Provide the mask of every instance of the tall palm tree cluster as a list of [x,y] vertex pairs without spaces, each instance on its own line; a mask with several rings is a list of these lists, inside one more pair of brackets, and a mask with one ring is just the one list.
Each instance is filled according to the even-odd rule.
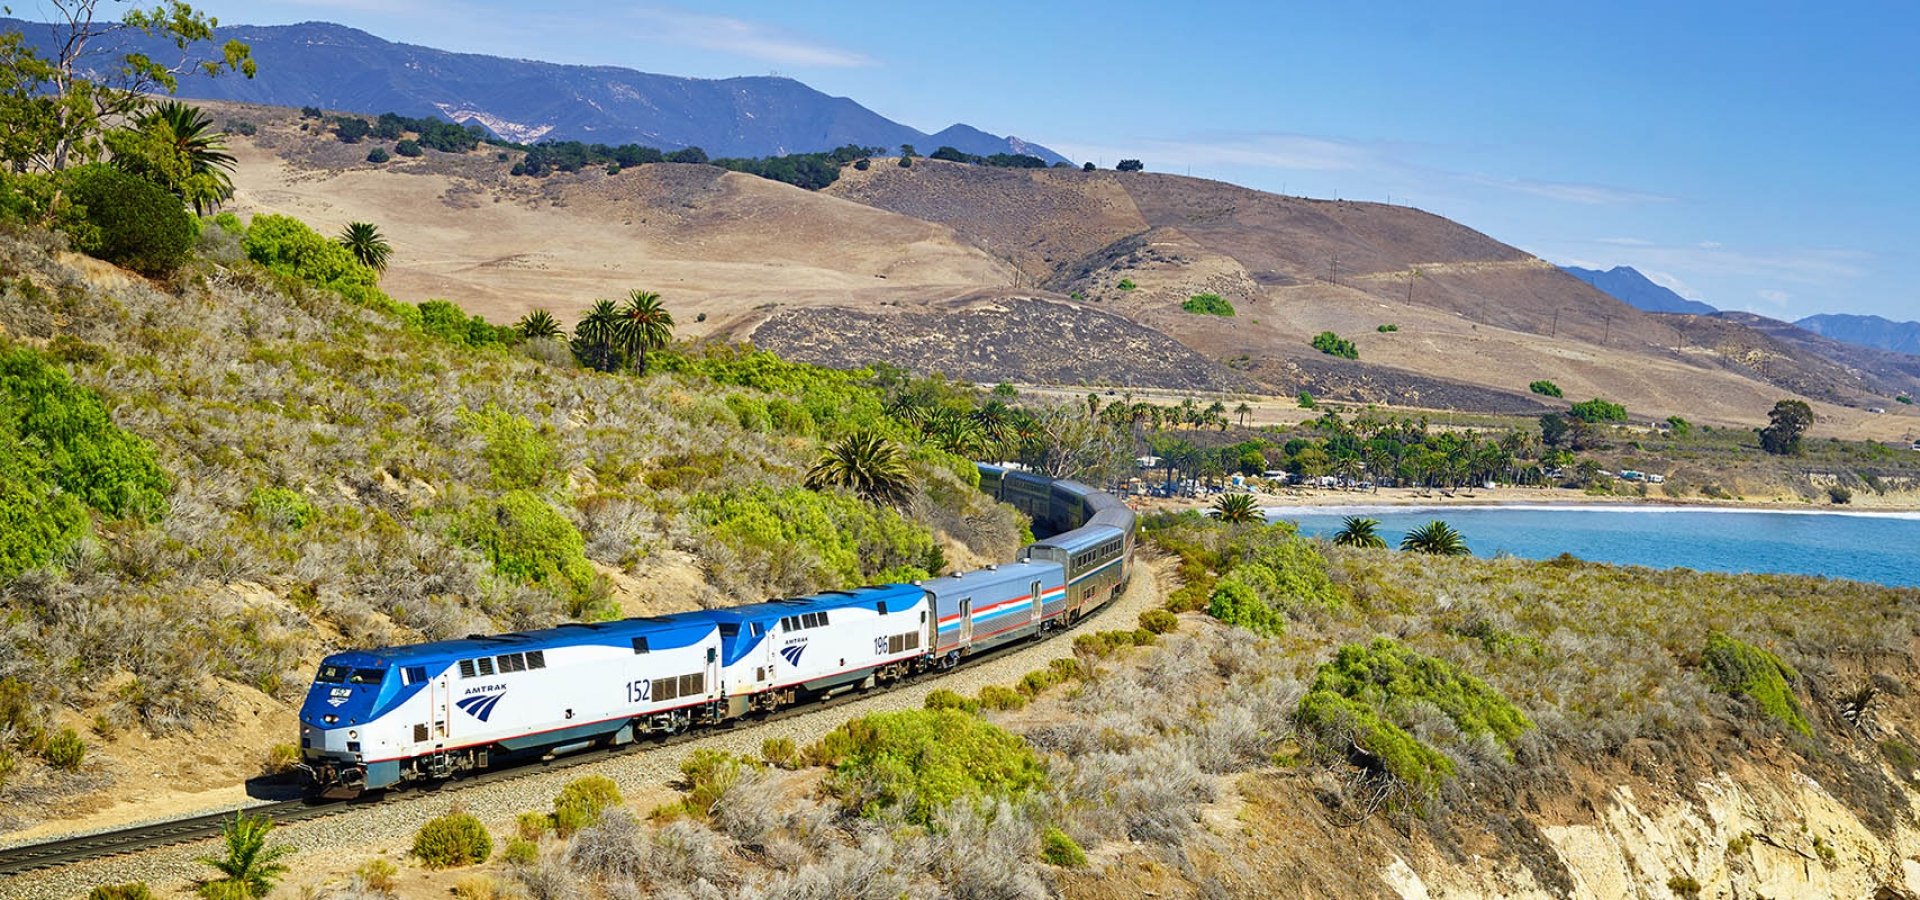
[[[646,374],[649,353],[664,349],[671,343],[675,322],[658,293],[636,289],[630,292],[624,302],[603,299],[595,301],[576,325],[572,341],[575,354],[584,364],[602,371],[612,371],[624,364],[631,364],[637,374]],[[550,315],[538,310],[521,320],[518,326],[524,338],[561,337],[562,333]]]

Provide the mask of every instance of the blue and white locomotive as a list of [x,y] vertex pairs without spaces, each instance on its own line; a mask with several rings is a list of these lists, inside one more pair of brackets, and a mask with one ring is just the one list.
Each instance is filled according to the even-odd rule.
[[1119,499],[1077,483],[981,465],[981,489],[1028,512],[1038,532],[1052,535],[1021,550],[1019,561],[918,583],[886,585],[710,610],[340,653],[325,658],[300,711],[302,763],[324,796],[343,797],[417,781],[432,780],[726,721],[954,665],[969,654],[1038,636],[1073,623],[1115,597],[1130,576],[1134,515]]

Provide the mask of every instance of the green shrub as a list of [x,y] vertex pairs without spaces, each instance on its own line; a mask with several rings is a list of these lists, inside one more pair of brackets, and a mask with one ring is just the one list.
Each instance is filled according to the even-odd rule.
[[1316,349],[1325,354],[1347,359],[1358,359],[1357,347],[1352,341],[1341,338],[1332,331],[1323,331],[1310,340],[1310,344]]
[[1204,293],[1194,295],[1182,303],[1182,309],[1189,313],[1229,317],[1235,316],[1235,310],[1231,303],[1217,294]]
[[13,752],[4,746],[0,746],[0,788],[5,787],[17,765],[17,759]]
[[976,712],[980,705],[977,701],[967,698],[950,689],[940,688],[932,691],[926,696],[923,704],[924,708],[931,710],[955,710],[969,713]]
[[24,447],[15,436],[0,428],[0,578],[10,577],[47,564],[62,556],[88,534],[89,522],[85,508],[72,496],[58,491],[45,459]]
[[241,245],[248,258],[272,271],[315,287],[336,292],[348,300],[392,315],[410,323],[418,322],[418,309],[394,301],[378,287],[378,274],[358,261],[349,250],[337,242],[319,234],[297,219],[281,215],[265,214],[254,216]]
[[850,807],[870,815],[884,808],[900,808],[911,822],[927,823],[935,813],[955,801],[977,797],[1018,798],[1045,786],[1045,768],[1026,741],[979,718],[956,710],[942,709],[878,713],[843,724],[809,750],[809,755],[834,769],[827,786]]
[[510,490],[493,501],[476,504],[462,518],[457,527],[459,539],[486,555],[497,573],[505,577],[531,583],[548,583],[571,589],[576,597],[588,597],[595,591],[599,579],[586,558],[584,538],[570,520],[538,496],[526,490]]
[[1573,404],[1569,411],[1569,416],[1591,423],[1626,421],[1627,413],[1623,405],[1597,398]]
[[764,739],[761,748],[761,759],[769,765],[783,769],[796,769],[799,764],[799,753],[794,741],[786,737]]
[[376,146],[369,151],[366,157],[366,162],[377,164],[382,164],[390,161],[391,155],[384,147]]
[[1670,878],[1667,882],[1668,889],[1683,900],[1698,900],[1702,888],[1701,884],[1693,876],[1677,875]]
[[416,833],[411,852],[428,869],[443,869],[484,863],[492,854],[492,839],[485,827],[476,817],[463,811],[457,810],[429,821]]
[[302,761],[300,748],[290,743],[276,743],[269,748],[262,761],[263,773],[270,776],[282,774],[291,770]]
[[394,152],[400,156],[412,158],[423,156],[423,151],[420,143],[413,139],[402,139],[396,143]]
[[81,226],[72,228],[75,247],[88,254],[151,276],[165,275],[187,260],[196,234],[195,225],[179,199],[159,185],[100,163],[69,169],[61,177],[66,194],[80,217]]
[[1378,333],[1393,333],[1399,330],[1398,325],[1389,323],[1380,325],[1375,328]]
[[392,861],[382,858],[374,858],[359,867],[355,873],[367,888],[381,894],[391,895],[397,887],[397,868]]
[[261,487],[252,491],[249,497],[249,511],[255,520],[272,529],[286,531],[300,531],[313,521],[315,509],[304,495],[291,489],[275,487]]
[[520,813],[516,818],[516,832],[519,839],[535,843],[553,829],[554,821],[551,815],[534,811]]
[[1851,490],[1841,485],[1833,485],[1828,487],[1827,492],[1830,502],[1836,505],[1849,504],[1854,496]]
[[1078,868],[1087,865],[1086,854],[1079,844],[1070,836],[1056,826],[1048,826],[1043,832],[1041,838],[1041,859],[1051,865],[1067,868]]
[[[153,445],[115,425],[99,393],[73,383],[65,372],[49,363],[42,355],[25,347],[0,351],[0,443],[9,436],[20,444],[10,447],[0,444],[0,454],[24,452],[40,456],[59,491],[110,517],[156,518],[164,512],[168,483],[159,466]],[[18,465],[0,467],[17,471]]]
[[1222,580],[1214,589],[1207,602],[1206,610],[1209,615],[1227,624],[1243,628],[1258,634],[1270,636],[1284,633],[1286,629],[1286,618],[1261,599],[1256,591],[1244,582]]
[[1563,397],[1563,391],[1557,384],[1548,380],[1537,380],[1529,383],[1529,389],[1532,393],[1548,397],[1559,398]]
[[1175,614],[1163,609],[1151,609],[1140,614],[1139,619],[1141,627],[1155,634],[1166,634],[1176,631],[1179,626],[1179,619]]
[[567,837],[599,821],[605,811],[621,804],[623,800],[616,784],[606,776],[586,776],[568,783],[555,798],[553,816],[556,832],[562,837]]
[[1016,710],[1026,707],[1027,698],[1014,689],[999,685],[989,685],[981,688],[978,694],[978,703],[981,708],[998,711],[1009,710]]
[[721,798],[748,772],[760,768],[756,761],[719,750],[702,748],[694,750],[680,766],[687,792],[684,802],[687,811],[695,817],[704,820],[710,817]]
[[1123,277],[1117,284],[1118,289],[1124,291],[1130,291],[1135,290],[1137,286],[1131,278]]
[[153,900],[153,895],[148,885],[143,881],[117,885],[108,885],[95,887],[87,894],[87,900]]
[[1712,632],[1701,655],[1703,671],[1711,688],[1717,692],[1745,697],[1753,701],[1763,713],[1802,734],[1812,737],[1812,725],[1804,714],[1790,684],[1799,678],[1798,672],[1770,652],[1719,632]]
[[487,461],[494,485],[505,490],[538,489],[558,474],[559,456],[552,442],[552,431],[490,404],[480,411],[462,410],[457,414],[462,425],[483,439],[482,457]]
[[1352,758],[1349,747],[1363,756],[1363,765],[1389,777],[1420,797],[1433,797],[1455,770],[1447,755],[1416,738],[1393,719],[1416,704],[1429,705],[1448,717],[1465,738],[1488,737],[1510,756],[1512,742],[1532,726],[1523,713],[1495,689],[1447,661],[1424,655],[1383,636],[1366,645],[1343,645],[1334,660],[1319,667],[1311,687],[1295,712],[1295,723],[1315,740],[1323,756]]
[[470,316],[458,306],[446,300],[432,299],[417,304],[420,327],[426,333],[455,345],[477,347],[503,344],[502,329],[489,323],[482,317],[476,315]]
[[539,856],[539,845],[533,841],[520,838],[511,838],[507,843],[501,858],[507,863],[518,866],[530,866],[538,862]]
[[1315,409],[1317,405],[1317,401],[1310,391],[1303,390],[1298,393],[1297,400],[1298,406],[1303,409]]
[[42,755],[51,766],[67,770],[77,770],[84,760],[87,749],[86,743],[73,728],[63,728],[47,740]]

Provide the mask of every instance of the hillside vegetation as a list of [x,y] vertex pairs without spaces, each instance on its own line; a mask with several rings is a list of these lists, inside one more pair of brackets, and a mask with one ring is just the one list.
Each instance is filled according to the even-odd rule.
[[[931,575],[951,552],[1005,559],[1023,529],[1015,514],[975,493],[971,465],[932,446],[889,414],[873,373],[818,370],[745,348],[674,352],[646,378],[582,367],[560,340],[517,340],[506,330],[392,299],[339,247],[290,219],[260,216],[251,224],[205,221],[194,262],[159,283],[59,250],[62,235],[10,226],[0,233],[0,391],[8,400],[0,440],[6,459],[0,583],[0,683],[26,685],[35,701],[22,717],[38,724],[84,713],[102,744],[130,727],[161,733],[220,720],[236,683],[292,704],[315,657],[329,650],[531,627],[637,608],[687,607]],[[823,444],[855,432],[876,432],[906,445],[911,489],[899,506],[799,486]],[[690,565],[696,590],[653,601],[626,586]],[[9,780],[17,787],[36,782],[38,769],[23,765]]]

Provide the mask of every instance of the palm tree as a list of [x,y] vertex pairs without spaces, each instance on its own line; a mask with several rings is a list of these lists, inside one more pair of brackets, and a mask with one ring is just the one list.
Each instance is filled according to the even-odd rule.
[[198,108],[175,100],[168,100],[157,105],[138,120],[139,129],[162,137],[178,159],[186,164],[186,173],[178,188],[197,214],[206,215],[217,209],[220,203],[234,195],[229,172],[235,167],[235,158],[226,152],[226,134],[214,129],[211,118]]
[[886,438],[870,432],[857,432],[841,439],[828,448],[806,475],[805,484],[810,489],[823,490],[835,487],[844,488],[872,502],[898,506],[907,499],[911,487],[906,455],[899,446]]
[[1339,546],[1366,548],[1386,548],[1386,541],[1375,532],[1380,522],[1376,519],[1357,516],[1348,516],[1343,518],[1343,528],[1333,537],[1333,543]]
[[616,341],[634,360],[637,373],[643,375],[647,372],[647,352],[663,349],[672,339],[673,315],[662,306],[659,293],[635,289],[629,292],[627,301],[619,310],[620,323],[616,333]]
[[549,313],[543,309],[536,309],[523,316],[516,326],[522,338],[527,340],[560,338],[565,335],[558,321]]
[[346,227],[336,240],[343,246],[363,265],[377,272],[385,273],[392,249],[374,224],[363,222],[353,222]]
[[1399,545],[1402,550],[1447,556],[1460,556],[1469,555],[1470,551],[1462,536],[1443,521],[1435,520],[1408,533]]
[[236,813],[234,819],[222,829],[227,851],[224,858],[204,857],[199,860],[220,872],[222,876],[203,883],[203,893],[213,896],[251,900],[268,896],[281,875],[290,868],[279,860],[293,852],[293,848],[285,845],[268,845],[267,839],[275,824],[266,817]]
[[1240,426],[1244,428],[1248,417],[1253,411],[1249,404],[1243,401],[1234,408],[1234,411],[1238,417]]
[[1252,494],[1244,492],[1233,492],[1221,495],[1215,502],[1212,509],[1219,521],[1231,524],[1242,524],[1256,521],[1261,517]]
[[604,299],[596,301],[586,314],[576,325],[574,336],[574,351],[590,367],[603,371],[611,371],[615,360],[615,334],[619,321],[619,310],[613,301]]

